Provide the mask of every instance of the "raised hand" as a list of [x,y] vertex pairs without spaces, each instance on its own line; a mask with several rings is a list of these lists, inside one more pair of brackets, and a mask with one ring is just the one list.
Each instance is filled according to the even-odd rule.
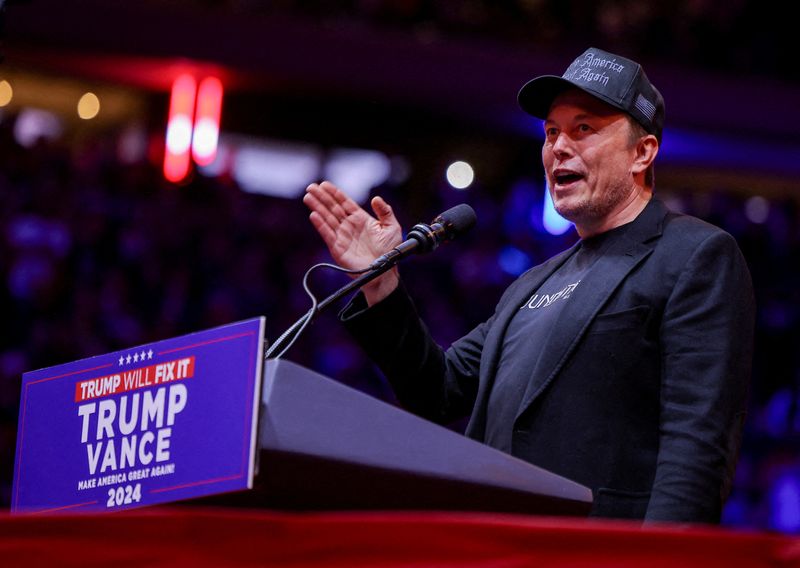
[[[364,268],[377,258],[402,242],[402,230],[389,205],[380,197],[374,197],[370,203],[376,217],[372,216],[330,182],[326,181],[319,184],[308,185],[303,201],[310,210],[310,221],[322,238],[336,263],[346,268],[353,269]],[[395,268],[363,287],[363,291],[370,305],[378,302],[391,292],[397,285],[399,279]]]

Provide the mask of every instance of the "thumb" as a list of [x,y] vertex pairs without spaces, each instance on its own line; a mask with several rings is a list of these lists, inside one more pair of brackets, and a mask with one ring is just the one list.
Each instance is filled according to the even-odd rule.
[[375,196],[371,201],[371,206],[378,220],[382,225],[397,224],[397,221],[390,205],[379,196]]

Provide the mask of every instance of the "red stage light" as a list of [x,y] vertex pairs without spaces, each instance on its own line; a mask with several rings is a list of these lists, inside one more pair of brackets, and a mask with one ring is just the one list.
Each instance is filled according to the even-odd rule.
[[193,118],[197,88],[195,79],[189,74],[179,76],[173,83],[171,94],[168,124],[166,135],[166,145],[164,161],[164,174],[167,180],[176,183],[184,179],[188,173],[190,162],[190,148],[192,140]]
[[211,165],[216,157],[220,126],[220,120],[223,92],[223,85],[217,77],[207,77],[201,81],[198,92],[197,104],[192,141],[192,154],[195,162],[201,166]]

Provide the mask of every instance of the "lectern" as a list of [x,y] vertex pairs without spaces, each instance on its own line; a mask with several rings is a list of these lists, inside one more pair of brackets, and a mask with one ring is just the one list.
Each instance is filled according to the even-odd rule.
[[547,515],[586,515],[591,505],[591,491],[585,487],[489,447],[348,387],[313,371],[286,360],[273,360],[266,363],[259,428],[260,462],[255,491],[240,496],[267,506],[291,509],[438,509],[532,513]]
[[291,362],[275,358],[263,365],[264,317],[260,317],[27,373],[23,377],[12,502],[12,513],[114,511],[187,500],[202,504],[257,506],[291,510],[426,509],[521,512],[554,515],[583,515],[591,506],[591,493],[588,489],[438,426]]

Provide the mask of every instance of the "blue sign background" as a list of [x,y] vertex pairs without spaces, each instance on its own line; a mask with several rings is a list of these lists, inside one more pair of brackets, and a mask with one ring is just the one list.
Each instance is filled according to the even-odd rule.
[[[256,431],[262,369],[264,321],[261,317],[167,340],[23,374],[11,512],[32,512],[117,510],[251,488],[253,479],[257,435]],[[96,438],[100,402],[113,399],[119,416],[122,397],[127,397],[127,417],[131,416],[134,394],[138,393],[141,406],[146,390],[155,396],[159,388],[165,388],[165,402],[169,400],[170,388],[179,384],[185,386],[185,405],[175,416],[168,433],[168,458],[156,463],[156,440],[144,448],[154,456],[148,465],[140,464],[138,452],[135,465],[119,469],[120,449],[123,435],[119,430],[118,415],[113,421],[113,437]],[[151,384],[155,374],[153,366],[193,357],[193,376],[96,397],[76,402],[76,386],[83,381],[150,367]],[[89,422],[87,442],[81,442],[84,417],[78,414],[79,406],[93,402],[99,407]],[[115,443],[118,469],[108,466],[101,472],[106,446]],[[87,445],[95,446],[103,441],[94,475],[90,470]],[[148,430],[157,436],[159,428],[149,421],[145,431],[141,430],[141,411],[136,427],[127,438],[137,435],[139,440]],[[97,485],[102,481],[112,481],[109,485]],[[141,477],[133,479],[136,471]]]

